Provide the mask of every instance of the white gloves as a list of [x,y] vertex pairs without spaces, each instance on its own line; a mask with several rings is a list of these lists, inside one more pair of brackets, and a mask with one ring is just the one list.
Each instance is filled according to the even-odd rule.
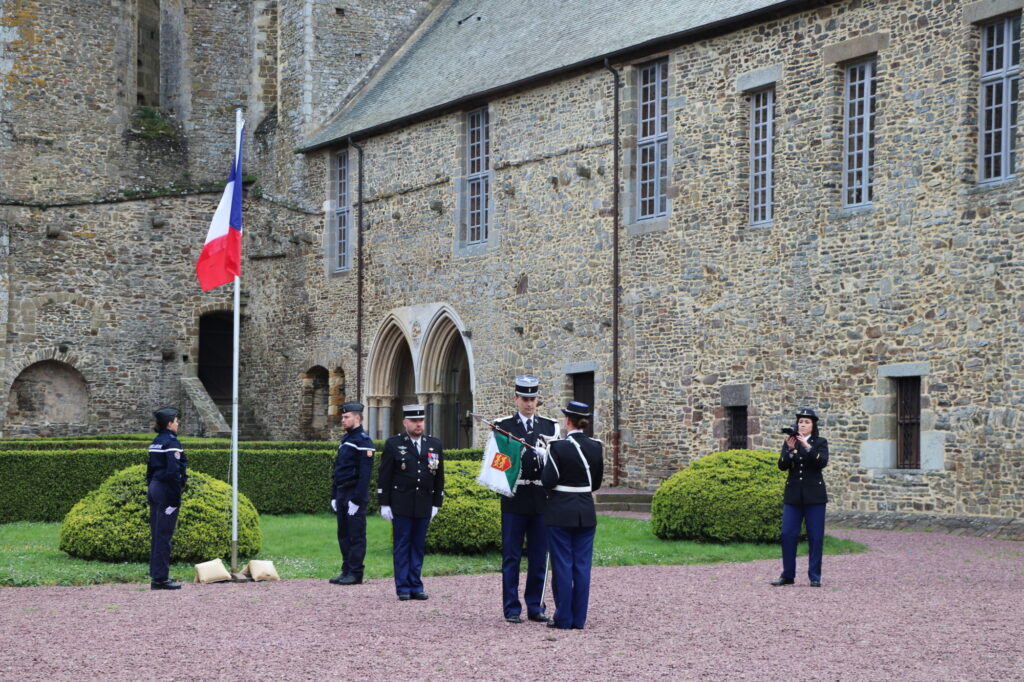
[[165,515],[172,515],[177,508],[177,507],[168,506],[165,510]]
[[337,507],[336,500],[332,498],[330,502],[332,510],[336,513],[337,511]]
[[547,447],[540,442],[539,442],[533,447],[540,461],[541,468],[545,465],[548,452]]
[[390,506],[385,505],[381,507],[380,511],[382,516],[386,521],[391,522],[393,521],[393,514]]
[[432,520],[437,514],[440,508],[433,506],[431,508],[431,514],[430,519]]
[[348,504],[348,515],[351,516],[355,515],[359,511],[359,506],[353,502],[349,501]]

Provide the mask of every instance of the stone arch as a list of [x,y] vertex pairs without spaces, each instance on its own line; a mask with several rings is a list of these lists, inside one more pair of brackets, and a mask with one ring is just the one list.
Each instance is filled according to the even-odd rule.
[[453,312],[445,306],[438,310],[427,326],[420,355],[420,400],[428,407],[428,429],[440,438],[447,448],[466,447],[472,442],[473,426],[472,419],[465,419],[466,412],[473,409],[474,376],[469,343],[464,334],[464,330]]
[[369,355],[366,398],[367,402],[367,426],[371,437],[382,438],[397,432],[401,425],[401,404],[416,402],[417,379],[414,360],[407,330],[394,315],[389,315],[378,330]]
[[330,373],[324,366],[316,365],[307,370],[302,376],[302,385],[300,426],[304,438],[311,440],[326,438],[329,424],[330,390]]
[[18,374],[12,383],[8,399],[4,435],[72,436],[88,433],[91,412],[89,389],[85,378],[74,366],[56,359],[43,359],[30,364]]
[[23,335],[35,336],[37,332],[38,321],[40,311],[49,306],[69,305],[79,307],[87,311],[88,321],[88,330],[82,330],[90,335],[96,335],[101,327],[114,324],[114,315],[108,311],[104,311],[101,305],[78,293],[68,292],[52,292],[37,295],[30,298],[12,310],[10,322],[13,331]]

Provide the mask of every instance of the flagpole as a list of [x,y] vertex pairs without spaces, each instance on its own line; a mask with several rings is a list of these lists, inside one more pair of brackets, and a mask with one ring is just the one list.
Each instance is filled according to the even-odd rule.
[[[239,376],[240,302],[240,276],[236,275],[234,279],[233,310],[233,344],[231,453],[232,518],[231,539],[231,573],[237,573],[238,529],[238,421],[239,407],[238,392]],[[241,108],[236,108],[236,139],[242,129],[243,124]],[[236,181],[240,185],[234,188],[237,193],[242,191],[240,176]]]

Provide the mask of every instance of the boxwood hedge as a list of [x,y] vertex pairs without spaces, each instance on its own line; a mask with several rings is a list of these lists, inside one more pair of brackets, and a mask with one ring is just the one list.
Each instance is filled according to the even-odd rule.
[[501,517],[499,497],[475,481],[480,466],[477,461],[463,461],[453,460],[445,464],[445,493],[444,502],[438,514],[429,525],[427,537],[427,550],[432,552],[466,554],[481,553],[501,548]]
[[697,460],[665,481],[656,492],[652,501],[651,528],[659,538],[727,542],[748,541],[763,542],[778,541],[780,537],[783,492],[786,476],[777,466],[778,453],[756,450],[732,450],[712,454]]
[[[113,473],[132,465],[145,463],[150,435],[140,434],[120,437],[68,439],[0,439],[0,480],[5,482],[4,494],[0,495],[0,523],[19,521],[60,521],[76,503]],[[248,496],[260,513],[328,513],[332,473],[337,443],[324,441],[244,442],[239,443],[239,491]],[[189,459],[190,471],[205,473],[224,481],[230,481],[230,442],[226,439],[185,438],[181,439]],[[479,461],[481,454],[479,448],[446,451],[446,462],[462,460]],[[376,512],[376,472],[380,456],[375,458],[370,500],[370,512]]]
[[[150,546],[149,511],[145,479],[146,466],[141,463],[116,472],[71,508],[61,526],[59,549],[78,558],[108,561],[148,561]],[[229,484],[197,471],[191,475],[184,493],[172,545],[171,560],[194,563],[219,557],[228,558],[231,552],[231,490]],[[238,554],[249,557],[259,551],[262,541],[258,513],[244,493],[238,495]]]

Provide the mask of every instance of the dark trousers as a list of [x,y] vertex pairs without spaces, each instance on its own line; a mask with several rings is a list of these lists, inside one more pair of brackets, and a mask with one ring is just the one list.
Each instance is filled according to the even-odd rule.
[[808,580],[820,582],[822,561],[826,504],[800,505],[784,504],[781,537],[783,561],[783,571],[781,577],[785,579],[794,579],[796,571],[796,554],[802,521],[806,526],[808,545]]
[[536,615],[544,612],[543,596],[544,576],[546,570],[547,530],[543,522],[543,515],[527,515],[511,513],[502,513],[502,566],[503,610],[506,617],[521,614],[522,606],[518,596],[520,567],[525,538],[527,558],[527,573],[524,597],[529,615]]
[[554,597],[556,609],[554,619],[556,627],[564,629],[575,628],[582,629],[585,624],[588,610],[593,548],[596,527],[568,528],[550,526],[548,530],[548,539],[552,562]]
[[349,515],[348,505],[355,491],[354,488],[338,490],[336,501],[337,511],[337,536],[342,559],[341,575],[352,575],[361,579],[364,571],[364,561],[367,543],[366,538],[366,505],[360,505],[356,514]]
[[[164,485],[154,479],[148,486],[148,497],[150,509],[150,517],[151,545],[149,573],[152,581],[159,582],[169,579],[169,573],[172,537],[175,529],[180,508],[176,508],[174,512],[166,515],[165,510],[169,505],[170,497]],[[177,500],[175,505],[181,505]]]
[[396,515],[392,521],[393,539],[393,560],[394,576],[397,594],[413,594],[423,592],[421,574],[424,557],[429,518],[416,518]]

